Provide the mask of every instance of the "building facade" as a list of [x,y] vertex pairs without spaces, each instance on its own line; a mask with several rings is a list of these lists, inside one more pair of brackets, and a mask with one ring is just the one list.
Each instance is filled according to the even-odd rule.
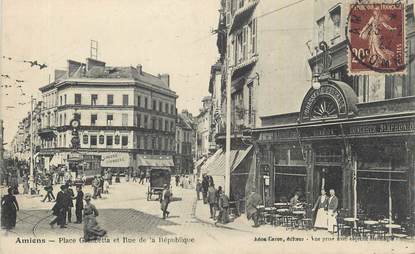
[[[45,164],[66,164],[70,161],[69,156],[75,150],[85,156],[83,160],[101,161],[101,166],[111,168],[135,168],[153,166],[148,164],[158,158],[168,161],[166,165],[173,166],[172,157],[175,153],[174,141],[176,124],[176,103],[177,95],[170,88],[169,74],[152,75],[143,71],[141,65],[134,67],[108,67],[105,62],[88,58],[85,63],[68,60],[68,70],[55,72],[55,81],[41,88],[42,96],[45,103],[42,112],[42,127],[38,132],[42,139],[41,153]],[[79,119],[80,124],[78,132],[80,146],[78,150],[73,148],[73,130],[69,123],[75,118]],[[60,154],[56,159],[52,159],[56,154]]]
[[[406,68],[406,75],[347,76],[347,49],[346,38],[344,34],[347,14],[345,1],[315,1],[314,14],[314,35],[312,44],[315,51],[308,61],[311,69],[316,74],[321,71],[321,67],[327,56],[331,57],[331,65],[327,66],[325,79],[320,80],[321,87],[311,88],[299,98],[302,103],[295,112],[261,117],[263,126],[254,130],[255,146],[257,153],[258,188],[265,193],[264,199],[275,202],[288,200],[297,192],[306,203],[313,204],[317,198],[321,189],[334,189],[340,200],[340,212],[347,216],[355,215],[373,219],[388,218],[406,227],[409,232],[414,233],[415,217],[415,191],[413,187],[415,182],[414,156],[415,152],[414,134],[415,122],[415,65],[410,59],[414,54],[415,33],[413,1],[406,1],[406,35],[408,64]],[[317,45],[324,41],[328,46],[328,51],[322,52]]]
[[195,130],[194,125],[191,114],[186,111],[184,111],[177,116],[175,143],[176,145],[176,153],[175,157],[176,173],[181,174],[192,174],[194,165],[193,166],[193,161],[195,141]]
[[197,141],[196,158],[198,159],[202,157],[208,157],[211,153],[211,149],[215,149],[215,145],[213,141],[213,138],[211,134],[212,118],[212,100],[210,96],[205,96],[202,100],[202,107],[200,110],[199,116],[198,114],[195,119],[197,127],[196,135]]

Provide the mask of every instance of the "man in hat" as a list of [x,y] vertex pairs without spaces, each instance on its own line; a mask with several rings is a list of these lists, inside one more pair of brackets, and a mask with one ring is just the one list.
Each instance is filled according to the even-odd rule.
[[67,184],[66,193],[65,191],[66,196],[67,208],[67,219],[68,223],[71,223],[72,221],[72,214],[73,200],[75,197],[73,190],[71,187],[71,185],[69,181]]
[[82,218],[83,202],[84,194],[82,190],[82,186],[80,185],[79,185],[76,187],[77,193],[75,206],[76,208],[76,222],[77,224],[82,223]]
[[164,184],[164,189],[161,195],[160,200],[161,205],[161,209],[163,213],[163,219],[166,219],[166,215],[168,218],[168,216],[170,212],[168,211],[167,211],[169,203],[170,203],[171,195],[171,193],[167,184]]
[[56,198],[56,202],[52,209],[53,213],[53,215],[57,216],[55,219],[50,222],[50,225],[53,229],[54,224],[58,224],[61,228],[66,228],[65,224],[66,222],[66,216],[68,204],[66,190],[67,192],[67,186],[65,185],[61,185],[61,191],[59,191]]

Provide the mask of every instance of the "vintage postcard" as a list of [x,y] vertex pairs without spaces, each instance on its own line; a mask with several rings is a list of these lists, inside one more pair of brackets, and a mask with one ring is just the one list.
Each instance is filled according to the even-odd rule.
[[414,0],[40,0],[2,0],[0,6],[0,183],[1,209],[0,254],[41,253],[181,253],[377,253],[415,253],[415,31]]

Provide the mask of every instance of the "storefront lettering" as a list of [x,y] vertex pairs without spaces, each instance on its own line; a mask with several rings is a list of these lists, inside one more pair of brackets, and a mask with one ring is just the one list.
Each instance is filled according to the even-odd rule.
[[387,133],[411,132],[415,131],[415,120],[410,120],[412,121],[402,121],[392,122],[382,123],[367,125],[353,126],[349,128],[349,134],[352,135],[378,134]]
[[310,119],[310,116],[312,108],[314,104],[319,96],[329,96],[335,100],[339,108],[339,113],[342,114],[346,114],[346,102],[344,97],[342,93],[336,88],[330,85],[325,85],[320,88],[321,89],[313,90],[309,96],[305,98],[303,102],[302,113],[302,119]]

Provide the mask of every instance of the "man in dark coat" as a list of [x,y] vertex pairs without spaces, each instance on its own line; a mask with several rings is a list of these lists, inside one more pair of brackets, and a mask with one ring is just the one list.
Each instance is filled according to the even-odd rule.
[[61,228],[66,228],[65,224],[66,220],[66,216],[68,207],[67,197],[68,195],[66,194],[67,190],[67,186],[66,185],[62,185],[61,187],[61,191],[59,191],[56,198],[56,202],[52,209],[53,213],[53,215],[57,216],[55,219],[50,222],[50,225],[53,229],[54,224],[58,224]]
[[77,193],[75,206],[76,210],[76,222],[77,224],[82,223],[82,219],[83,201],[84,193],[83,193],[81,185],[76,187]]
[[207,202],[207,196],[209,185],[208,177],[205,175],[203,176],[202,185],[202,191],[203,201],[205,205]]
[[161,195],[160,201],[161,203],[161,209],[163,213],[163,219],[166,219],[166,215],[168,218],[168,216],[170,212],[168,211],[167,211],[169,203],[170,203],[171,197],[171,193],[167,184],[164,184],[164,189]]
[[248,197],[246,203],[246,213],[248,220],[253,219],[254,223],[253,227],[259,227],[259,223],[258,216],[259,218],[258,212],[258,208],[257,208],[261,203],[262,202],[261,197],[260,195],[253,191]]

